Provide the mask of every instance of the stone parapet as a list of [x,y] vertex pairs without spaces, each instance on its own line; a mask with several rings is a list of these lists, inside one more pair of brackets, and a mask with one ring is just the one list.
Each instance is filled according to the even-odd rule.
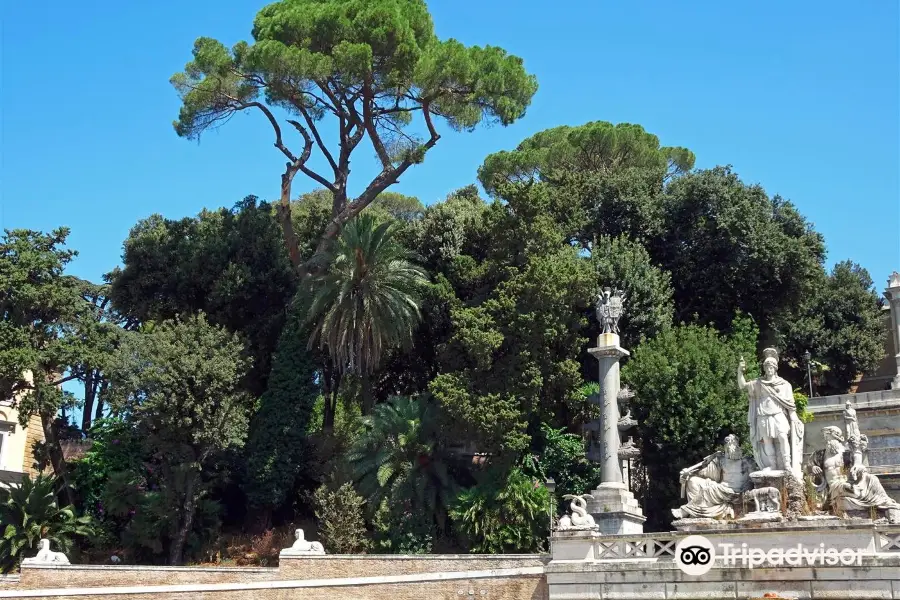
[[279,561],[279,577],[286,579],[315,579],[420,574],[425,573],[475,571],[544,566],[550,559],[550,555],[389,555],[338,555],[282,556]]

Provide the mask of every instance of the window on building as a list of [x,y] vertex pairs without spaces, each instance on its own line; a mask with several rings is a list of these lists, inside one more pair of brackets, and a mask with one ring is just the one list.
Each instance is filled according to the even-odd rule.
[[8,445],[7,441],[9,436],[15,431],[15,423],[0,421],[0,468],[3,468],[5,463],[5,451]]

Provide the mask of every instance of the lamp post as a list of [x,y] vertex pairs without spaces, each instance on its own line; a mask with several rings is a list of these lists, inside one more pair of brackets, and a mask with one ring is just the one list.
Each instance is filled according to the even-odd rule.
[[808,375],[809,393],[809,397],[812,398],[813,394],[812,382],[811,375],[811,354],[809,350],[806,350],[804,354],[804,358],[806,362]]
[[556,488],[556,482],[552,477],[548,477],[545,481],[545,486],[549,493],[548,513],[549,521],[549,527],[548,548],[552,555],[552,550],[549,549],[552,542],[553,516],[554,506],[553,494]]

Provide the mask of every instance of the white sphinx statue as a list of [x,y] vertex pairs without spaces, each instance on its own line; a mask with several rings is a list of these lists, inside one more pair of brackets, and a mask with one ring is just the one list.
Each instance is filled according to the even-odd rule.
[[36,556],[31,558],[27,558],[23,560],[23,564],[55,564],[66,565],[71,564],[64,553],[50,550],[50,539],[39,539],[39,551]]
[[749,475],[755,466],[751,460],[743,456],[737,436],[731,434],[725,438],[725,449],[705,457],[701,462],[682,470],[680,476],[682,495],[689,502],[680,508],[671,510],[675,519],[696,518],[714,519],[735,517],[733,505],[741,499],[741,494],[753,487]]
[[295,534],[296,540],[291,547],[281,551],[280,556],[311,555],[325,555],[325,550],[320,542],[309,541],[305,540],[303,529],[296,529]]
[[830,509],[837,516],[846,518],[848,511],[869,511],[873,509],[883,511],[890,523],[900,523],[900,504],[888,496],[877,477],[869,472],[864,463],[863,454],[866,447],[865,437],[857,433],[858,429],[850,428],[855,434],[847,441],[839,427],[827,426],[822,431],[826,448],[813,453],[807,465],[807,472],[811,475],[819,493],[823,496],[822,509]]

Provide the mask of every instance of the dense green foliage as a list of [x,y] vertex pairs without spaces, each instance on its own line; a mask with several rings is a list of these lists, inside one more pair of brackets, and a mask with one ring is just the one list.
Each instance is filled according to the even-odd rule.
[[46,442],[45,449],[55,474],[60,478],[67,503],[75,503],[55,423],[57,411],[74,406],[74,398],[60,386],[65,382],[91,376],[94,368],[106,362],[118,329],[112,324],[100,322],[95,305],[85,298],[86,283],[64,273],[65,268],[77,253],[64,247],[69,231],[64,227],[49,234],[28,230],[7,230],[0,242],[0,373],[0,398],[11,399],[18,409],[20,424],[25,426],[33,415],[39,416]]
[[[667,145],[637,124],[597,121],[551,128],[486,158],[477,174],[489,201],[471,184],[436,202],[386,191],[439,141],[438,126],[469,131],[481,123],[511,124],[523,115],[537,87],[519,59],[494,46],[476,47],[438,38],[423,0],[285,0],[263,7],[253,24],[253,41],[228,47],[208,37],[196,40],[192,61],[171,80],[183,100],[175,131],[192,139],[245,110],[260,115],[286,165],[274,204],[249,196],[234,206],[175,220],[156,214],[135,224],[123,245],[122,265],[96,285],[65,273],[76,253],[64,247],[68,232],[7,231],[0,246],[0,393],[15,400],[23,421],[38,414],[48,442],[39,450],[60,477],[61,495],[100,524],[96,544],[136,562],[180,562],[202,556],[227,531],[284,527],[313,518],[330,552],[529,552],[544,548],[552,503],[543,480],[553,476],[562,495],[589,491],[599,481],[598,467],[586,459],[582,425],[596,419],[597,363],[586,351],[599,331],[593,303],[602,287],[623,289],[627,297],[620,338],[632,355],[623,361],[623,378],[637,393],[632,406],[641,458],[630,473],[652,528],[668,529],[668,510],[678,502],[677,470],[710,452],[729,433],[746,434],[746,404],[733,381],[740,356],[752,364],[762,346],[781,349],[781,368],[805,407],[805,350],[814,354],[816,393],[843,392],[882,358],[882,310],[869,273],[848,260],[825,272],[825,241],[791,203],[741,179],[729,166],[696,171],[690,149]],[[92,438],[87,454],[67,466],[58,440],[62,434]],[[369,181],[350,181],[351,157],[357,170],[361,147],[373,149],[379,168]],[[291,183],[299,172],[321,187],[294,198]],[[81,431],[64,419],[82,404]],[[65,382],[80,382],[84,397],[62,390]]]
[[49,540],[54,551],[71,552],[75,539],[93,536],[93,522],[90,516],[77,517],[73,506],[59,507],[56,500],[57,481],[54,477],[39,475],[33,479],[26,474],[19,486],[14,488],[0,487],[0,558],[0,572],[7,573],[17,568],[23,558],[33,556],[41,539]]
[[746,399],[736,386],[736,367],[741,356],[748,357],[749,364],[756,353],[757,330],[748,319],[739,319],[732,327],[734,333],[726,339],[712,328],[696,325],[682,325],[671,329],[640,345],[623,371],[623,379],[638,393],[632,402],[633,416],[637,419],[642,445],[641,461],[646,466],[652,489],[644,498],[643,504],[651,526],[660,527],[667,521],[680,496],[678,479],[670,475],[699,461],[730,433],[736,433],[743,442],[747,441]]
[[507,473],[497,472],[486,472],[479,483],[461,493],[451,512],[454,523],[466,537],[472,552],[498,554],[514,552],[537,552],[544,548],[544,542],[549,534],[550,520],[550,495],[543,483],[526,475],[519,468],[514,468]]
[[294,489],[297,476],[309,458],[307,431],[314,403],[319,395],[319,387],[316,383],[316,364],[307,346],[308,328],[305,324],[306,304],[300,298],[293,308],[283,331],[281,340],[273,358],[273,366],[267,389],[260,398],[255,413],[251,419],[246,450],[247,462],[244,486],[251,512],[259,515],[262,521],[268,521],[272,510],[284,503]]
[[370,546],[363,515],[366,502],[356,491],[350,483],[345,483],[336,489],[330,489],[326,484],[317,489],[314,495],[315,515],[319,522],[319,535],[326,552],[338,554],[350,554],[364,552]]
[[129,415],[157,469],[165,515],[170,523],[169,563],[179,564],[200,503],[210,489],[208,474],[220,454],[230,449],[242,447],[247,434],[248,402],[239,385],[246,375],[247,361],[241,357],[242,347],[236,336],[208,323],[201,313],[188,318],[146,325],[145,330],[126,339],[111,372],[114,408]]
[[364,419],[366,429],[347,454],[358,488],[371,507],[378,507],[386,501],[394,514],[430,515],[427,519],[442,528],[453,496],[454,484],[449,467],[436,404],[429,398],[395,397],[377,406],[373,415]]
[[383,360],[384,355],[390,348],[408,345],[419,319],[419,290],[427,280],[427,274],[413,262],[409,251],[396,241],[392,222],[377,223],[372,215],[363,215],[348,223],[330,251],[320,256],[328,271],[309,280],[312,298],[309,314],[313,327],[309,337],[311,346],[316,343],[329,353],[332,362],[340,372],[351,372],[361,377],[363,386],[363,413],[368,414],[372,408],[369,378]]
[[172,220],[155,215],[140,221],[130,232],[124,244],[123,268],[111,274],[111,298],[116,309],[142,322],[164,320],[203,311],[210,322],[240,334],[252,365],[247,383],[250,394],[257,395],[265,391],[272,364],[272,357],[284,324],[286,308],[296,289],[289,262],[281,251],[282,237],[270,205],[249,195],[231,209],[203,210],[195,217]]

